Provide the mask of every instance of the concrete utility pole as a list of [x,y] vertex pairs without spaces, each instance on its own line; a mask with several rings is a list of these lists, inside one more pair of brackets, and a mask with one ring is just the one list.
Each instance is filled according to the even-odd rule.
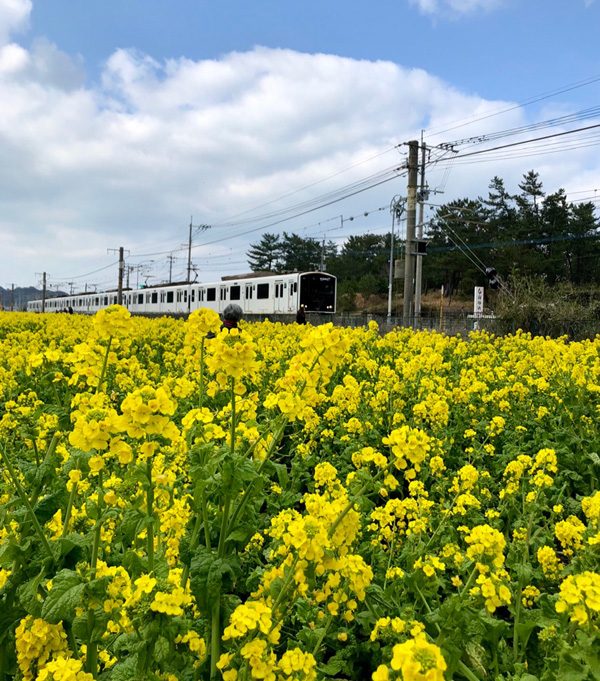
[[119,251],[119,265],[118,286],[118,290],[117,303],[122,306],[123,292],[123,288],[124,262],[124,248],[120,246]]
[[388,293],[388,303],[387,314],[388,322],[391,318],[392,314],[393,290],[394,268],[395,264],[394,257],[394,229],[396,221],[399,227],[401,217],[404,210],[404,199],[401,197],[394,197],[391,202],[390,211],[392,215],[392,225],[390,243],[390,257],[389,270]]
[[[119,255],[118,284],[118,288],[117,303],[122,306],[123,296],[123,282],[125,266],[124,255],[125,250],[123,246],[118,249]],[[116,252],[116,249],[107,249],[107,253]],[[129,254],[129,251],[126,252]]]
[[[426,152],[427,148],[423,141],[423,133],[421,136],[421,153],[420,176],[419,207],[419,217],[417,229],[417,241],[420,242],[423,237],[424,205],[426,198],[425,170],[426,156]],[[422,304],[422,277],[423,255],[417,253],[415,284],[415,316],[420,320]]]
[[[167,259],[169,262],[169,283],[172,283],[172,269],[173,261],[177,258],[171,254],[169,254],[168,256],[167,254]],[[189,270],[188,272],[188,281],[189,279]],[[188,262],[188,266],[189,268],[189,264]]]
[[192,231],[194,228],[202,232],[207,231],[211,225],[203,224],[195,226],[193,224],[193,216],[191,216],[190,221],[189,230],[188,253],[187,278],[188,289],[187,294],[187,311],[189,315],[191,308],[191,289],[188,287],[191,283],[191,278],[192,264],[191,260],[192,240]]
[[403,313],[404,326],[412,326],[414,314],[414,287],[416,256],[416,242],[415,238],[416,218],[416,208],[418,173],[418,157],[419,143],[416,139],[408,143],[409,148],[408,165],[407,200],[406,242],[405,249],[405,267]]
[[134,272],[135,267],[127,264],[126,269],[126,288],[129,289],[130,287],[130,274],[133,270]]
[[[188,252],[187,279],[188,285],[191,281],[191,261],[192,239],[192,230],[195,228],[202,232],[210,228],[210,225],[203,224],[196,226],[193,225],[193,216],[191,216],[190,221],[189,229]],[[189,304],[188,309],[189,311]],[[188,298],[189,301],[189,295]]]
[[324,236],[322,241],[321,254],[320,271],[324,272],[325,270],[325,236]]
[[[191,216],[190,221],[189,229],[188,252],[187,276],[186,282],[189,284],[191,275],[191,260],[192,238],[193,220],[193,216]],[[171,264],[172,266],[172,259]]]

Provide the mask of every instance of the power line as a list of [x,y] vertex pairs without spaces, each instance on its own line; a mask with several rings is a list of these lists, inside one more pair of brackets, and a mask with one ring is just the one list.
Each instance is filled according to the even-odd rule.
[[576,112],[527,125],[475,136],[447,143],[445,145],[453,147],[465,144],[475,145],[494,140],[525,133],[535,130],[539,130],[593,118],[597,118],[600,114],[600,106],[596,106]]
[[87,273],[80,275],[76,275],[66,276],[61,278],[61,282],[66,282],[67,278],[68,280],[75,279],[84,278],[91,275],[104,270],[108,269],[113,266],[118,265],[118,261],[116,261],[103,267]]
[[[257,232],[298,218],[334,204],[405,175],[402,167],[397,166],[392,169],[380,173],[383,179],[369,182],[366,180],[361,181],[348,186],[345,193],[327,200],[327,197],[331,197],[334,193],[320,197],[321,201],[315,205],[282,218],[266,224],[234,234],[230,234],[226,236],[206,242],[200,245],[204,247]],[[159,252],[138,254],[134,257],[147,257],[172,253],[183,250],[183,248]],[[303,204],[285,210],[290,211],[303,205]],[[198,244],[191,248],[199,248]],[[310,201],[310,203],[314,203],[317,199]],[[372,180],[375,178],[367,178]],[[338,190],[338,193],[343,190]]]
[[518,102],[514,105],[507,107],[491,110],[480,115],[476,115],[462,119],[457,119],[456,124],[449,124],[451,127],[442,128],[442,126],[425,130],[430,134],[437,136],[479,121],[494,117],[550,98],[559,94],[563,94],[571,91],[594,83],[600,81],[600,74],[586,79],[582,80],[555,90],[540,94],[529,99]]
[[532,143],[536,142],[560,137],[576,133],[600,128],[600,124],[595,124],[593,125],[584,127],[543,136],[531,139],[519,141],[486,149],[479,150],[468,152],[463,154],[459,154],[458,159],[462,159],[482,154]]

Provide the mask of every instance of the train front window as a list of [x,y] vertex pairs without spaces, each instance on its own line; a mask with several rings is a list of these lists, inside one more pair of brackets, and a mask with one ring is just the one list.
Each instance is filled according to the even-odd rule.
[[309,273],[301,276],[300,287],[299,306],[303,306],[306,311],[325,312],[331,313],[335,311],[336,284],[336,280],[333,276],[320,273]]

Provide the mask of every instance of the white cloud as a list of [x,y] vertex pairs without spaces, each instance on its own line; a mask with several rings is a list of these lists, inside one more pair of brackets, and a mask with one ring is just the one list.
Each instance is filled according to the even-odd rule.
[[[196,223],[208,222],[215,226],[201,238],[205,242],[225,237],[224,242],[195,250],[195,260],[204,259],[203,278],[246,269],[244,252],[263,230],[244,236],[241,232],[257,225],[235,227],[219,226],[225,218],[319,180],[358,163],[349,171],[261,210],[270,211],[317,196],[404,161],[395,143],[417,138],[422,127],[437,128],[500,106],[460,92],[421,69],[406,69],[390,62],[368,62],[334,56],[263,48],[204,61],[181,59],[160,63],[136,51],[118,50],[106,62],[101,85],[85,87],[80,67],[48,42],[40,41],[29,52],[13,44],[0,51],[0,233],[2,252],[11,254],[2,266],[5,283],[32,284],[36,272],[47,271],[58,280],[96,269],[116,259],[105,250],[123,246],[135,254],[168,250],[185,241],[190,214]],[[404,177],[375,190],[298,221],[275,226],[268,231],[284,230],[319,236],[319,227],[304,228],[342,213],[347,216],[388,204],[392,195],[406,192]],[[460,195],[484,194],[488,179],[506,169],[518,177],[531,166],[529,160],[502,166],[464,166],[451,174],[452,190]],[[526,121],[517,108],[501,118],[485,120],[483,132],[517,126]],[[381,213],[377,223],[352,223],[355,230],[385,226],[389,218]],[[482,132],[481,125],[449,133],[460,137]],[[88,278],[95,283],[117,275],[115,268]],[[560,169],[549,168],[550,177],[541,176],[548,187]],[[431,173],[431,184],[439,183],[441,174]]]
[[6,43],[11,34],[27,27],[29,18],[32,8],[32,4],[31,0],[0,0],[0,46]]
[[491,11],[502,5],[505,0],[410,0],[411,4],[417,5],[423,13],[430,14],[450,13],[463,15],[470,14],[480,11],[486,12]]

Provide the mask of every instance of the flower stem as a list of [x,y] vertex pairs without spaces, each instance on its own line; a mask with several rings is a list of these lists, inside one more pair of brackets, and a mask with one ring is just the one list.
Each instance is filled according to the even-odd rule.
[[99,381],[98,385],[96,389],[96,394],[101,392],[106,373],[109,355],[113,337],[110,335],[108,342],[105,355],[104,357],[103,364]]
[[147,461],[147,471],[148,485],[146,498],[147,506],[147,512],[149,519],[147,530],[148,569],[150,573],[154,571],[154,530],[153,513],[154,491],[152,476],[152,457],[149,457]]
[[200,363],[199,396],[199,408],[203,408],[204,396],[204,365],[205,343],[205,338],[203,337],[201,342],[200,357]]
[[[42,466],[48,462],[55,452],[59,437],[59,433],[54,433],[43,460]],[[40,481],[34,486],[34,490],[31,499],[31,504],[34,505],[36,504],[44,484]]]
[[312,652],[313,658],[317,655],[320,647],[326,635],[333,620],[333,616],[331,614],[316,643]]
[[234,377],[230,377],[230,388],[231,410],[230,442],[230,447],[232,455],[235,453],[235,439],[236,417],[236,396],[234,391],[235,385],[235,381]]
[[13,483],[22,502],[25,506],[32,522],[36,532],[40,538],[43,546],[49,557],[53,559],[53,554],[47,539],[44,534],[43,530],[35,514],[32,506],[24,490],[8,457],[2,448],[0,451],[0,455],[12,480]]
[[211,616],[211,664],[210,677],[212,681],[218,678],[219,671],[217,667],[217,663],[220,657],[221,630],[220,621],[220,596],[213,605]]
[[[99,551],[102,522],[103,498],[103,489],[102,485],[103,479],[103,474],[101,469],[98,474],[97,499],[97,515],[94,536],[94,540],[90,565],[91,571],[91,578],[95,579]],[[96,641],[92,639],[95,623],[95,612],[93,608],[89,608],[88,613],[87,629],[88,635],[86,666],[86,671],[96,678],[97,674],[98,653]]]
[[272,614],[275,615],[277,607],[279,606],[282,601],[286,591],[287,591],[292,581],[295,574],[295,569],[299,559],[299,555],[296,555],[293,560],[291,565],[290,565],[288,574],[285,576],[283,585],[274,603],[271,608]]
[[471,669],[466,666],[462,661],[458,661],[458,668],[461,674],[471,681],[480,681],[479,677],[474,674]]
[[64,538],[68,534],[68,530],[69,524],[71,517],[73,504],[77,490],[78,482],[72,482],[72,487],[70,491],[68,502],[63,525],[63,529],[61,535]]

